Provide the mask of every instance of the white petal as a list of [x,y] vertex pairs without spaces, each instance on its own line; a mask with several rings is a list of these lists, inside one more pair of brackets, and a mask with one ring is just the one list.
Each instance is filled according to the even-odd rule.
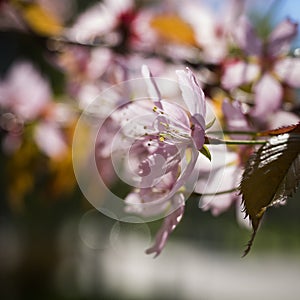
[[56,157],[63,154],[66,151],[67,147],[62,134],[60,130],[54,125],[56,124],[45,123],[41,123],[35,128],[34,137],[37,144],[44,153],[50,157]]
[[276,63],[275,68],[276,75],[278,75],[282,81],[286,82],[288,84],[292,87],[296,87],[294,88],[300,87],[300,59],[298,58],[286,58],[281,60],[280,60]]
[[78,16],[75,24],[67,31],[67,35],[76,40],[80,42],[84,42],[92,40],[96,36],[102,35],[103,33],[108,32],[112,29],[115,23],[115,16],[101,3],[97,3],[89,8]]
[[284,111],[279,111],[272,115],[272,116],[269,122],[268,127],[272,129],[290,125],[293,124],[297,124],[299,121],[299,117],[295,114],[290,112]]
[[274,113],[280,106],[282,97],[282,93],[283,93],[281,84],[272,76],[269,74],[265,74],[256,85],[254,88],[255,92],[255,107],[251,114],[254,117],[261,118],[265,119],[267,115]]
[[259,72],[259,66],[256,64],[250,64],[252,63],[246,64],[245,62],[241,61],[235,61],[237,62],[230,63],[226,65],[225,66],[225,71],[223,75],[221,80],[222,86],[226,89],[230,89],[235,88],[249,82],[251,82],[258,76]]
[[193,73],[192,73],[188,67],[186,71],[181,70],[177,70],[176,73],[178,77],[178,80],[179,84],[182,94],[183,99],[188,109],[192,115],[197,115],[197,114],[201,115],[205,120],[206,112],[206,107],[205,96],[196,79]]
[[146,82],[147,87],[149,95],[153,101],[160,101],[161,99],[161,95],[157,85],[148,67],[149,66],[143,65],[142,68],[142,74]]

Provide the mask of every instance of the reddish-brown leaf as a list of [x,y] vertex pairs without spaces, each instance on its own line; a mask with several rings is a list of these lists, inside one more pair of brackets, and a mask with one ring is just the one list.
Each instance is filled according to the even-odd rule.
[[294,125],[284,126],[279,128],[266,131],[264,131],[258,134],[260,136],[271,136],[278,135],[291,132],[300,132],[300,121],[299,123]]
[[252,155],[248,161],[245,169],[240,187],[241,192],[246,215],[249,215],[253,229],[253,234],[244,253],[245,256],[250,250],[258,228],[262,218],[267,208],[280,203],[284,203],[285,200],[295,192],[300,180],[300,139],[299,124],[286,133],[275,136],[269,139],[257,152]]

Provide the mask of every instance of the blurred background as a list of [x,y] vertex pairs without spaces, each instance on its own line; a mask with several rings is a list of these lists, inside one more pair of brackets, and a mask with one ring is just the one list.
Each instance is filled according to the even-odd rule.
[[[199,210],[197,197],[189,199],[183,219],[160,256],[154,259],[143,252],[151,243],[161,221],[133,224],[116,221],[98,212],[83,196],[76,182],[72,164],[72,137],[78,119],[83,108],[103,89],[124,80],[139,76],[141,64],[147,63],[157,75],[167,76],[180,67],[188,65],[209,78],[204,82],[207,93],[214,98],[218,92],[210,75],[218,70],[228,52],[211,55],[213,51],[196,42],[189,25],[188,11],[180,15],[183,5],[181,1],[150,1],[18,0],[0,0],[0,163],[1,169],[0,178],[0,299],[56,299],[60,300],[119,299],[298,299],[300,274],[300,196],[299,192],[282,207],[269,209],[250,254],[245,258],[240,258],[251,232],[237,224],[235,206],[216,218],[208,211]],[[247,14],[261,36],[266,36],[276,24],[287,17],[300,22],[300,2],[295,0],[276,1],[192,1],[198,8],[206,26],[220,25],[235,8],[234,14]],[[295,56],[300,55],[299,34],[293,42],[290,52]],[[156,43],[158,34],[162,43]]]

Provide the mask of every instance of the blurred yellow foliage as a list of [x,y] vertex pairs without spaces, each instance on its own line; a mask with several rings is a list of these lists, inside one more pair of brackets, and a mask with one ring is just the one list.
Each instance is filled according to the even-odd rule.
[[[54,158],[49,159],[48,164],[48,168],[51,175],[52,173],[52,179],[49,187],[51,191],[51,197],[58,197],[64,195],[64,196],[72,193],[76,185],[76,180],[75,175],[73,170],[72,153],[72,147],[68,146],[67,151],[61,156]],[[70,125],[70,127],[65,129],[65,135],[68,145],[72,145],[72,140],[75,127],[76,123]]]
[[52,180],[50,180],[50,186],[49,184],[50,191],[49,191],[52,197],[58,197],[63,195],[65,196],[72,193],[76,185],[76,181],[75,176],[73,171],[71,147],[66,154],[58,159],[49,159],[49,171],[52,176]]
[[197,43],[195,39],[195,34],[192,27],[186,22],[176,15],[169,14],[162,15],[156,16],[152,19],[150,23],[152,28],[164,39],[168,40],[171,42],[180,43],[178,44],[196,45]]
[[29,3],[31,4],[22,5],[21,10],[24,19],[30,28],[35,32],[41,35],[46,36],[52,36],[59,35],[62,31],[63,27],[57,17],[52,13],[36,3]]
[[11,156],[7,164],[6,169],[8,176],[8,190],[9,200],[11,208],[14,212],[19,212],[23,210],[24,206],[24,198],[27,194],[33,190],[34,186],[34,176],[33,169],[35,166],[34,162],[34,158],[37,154],[37,148],[31,144],[27,143],[23,143],[20,149],[15,153]]
[[[25,207],[25,200],[26,196],[34,197],[38,202],[50,203],[61,198],[68,198],[73,192],[76,185],[76,180],[73,169],[72,158],[72,149],[70,145],[65,153],[56,157],[49,157],[42,153],[35,143],[29,136],[25,136],[21,147],[13,154],[9,157],[6,165],[8,196],[11,209],[15,212],[22,212]],[[65,136],[69,146],[72,140],[75,124],[71,124],[69,128],[65,128]],[[27,134],[32,132],[27,130]]]

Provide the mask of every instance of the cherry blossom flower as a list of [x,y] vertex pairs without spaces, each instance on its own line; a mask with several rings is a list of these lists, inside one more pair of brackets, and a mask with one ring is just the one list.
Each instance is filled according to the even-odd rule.
[[239,21],[234,32],[234,38],[238,45],[248,56],[253,57],[248,63],[239,59],[225,63],[224,73],[222,79],[222,86],[230,90],[247,83],[254,82],[252,89],[254,93],[254,107],[250,112],[252,116],[258,119],[266,120],[266,116],[268,116],[276,111],[280,108],[283,95],[283,90],[282,83],[285,83],[291,87],[300,87],[299,73],[300,71],[300,59],[296,58],[286,57],[293,39],[297,34],[297,24],[287,19],[278,24],[270,34],[265,43],[257,36],[252,25],[244,15]]
[[[156,238],[155,245],[146,252],[159,254],[164,246],[168,236],[175,228],[183,214],[184,208],[184,196],[180,190],[184,185],[194,171],[199,152],[204,144],[206,107],[205,97],[192,72],[188,69],[184,71],[177,71],[178,80],[183,99],[189,112],[188,113],[178,105],[161,99],[160,92],[148,68],[145,65],[142,70],[146,81],[149,93],[152,99],[152,120],[142,127],[147,128],[148,132],[134,141],[130,151],[130,157],[138,158],[138,163],[136,163],[137,173],[140,177],[139,186],[131,193],[126,197],[127,211],[137,213],[141,215],[158,215],[167,212],[163,226]],[[134,113],[138,113],[137,108]],[[188,154],[189,158],[185,159]]]
[[[173,231],[183,214],[185,197],[183,187],[191,178],[196,182],[195,167],[201,149],[204,143],[206,107],[205,97],[192,72],[188,69],[184,71],[177,71],[178,81],[187,110],[175,103],[163,100],[155,80],[147,67],[143,66],[142,71],[150,98],[145,101],[138,100],[123,104],[106,119],[97,136],[96,157],[98,171],[107,185],[111,178],[111,166],[117,167],[113,173],[128,182],[136,188],[125,198],[127,212],[147,217],[166,215],[164,225],[158,234],[154,246],[146,252],[159,254],[164,246],[168,236]],[[109,157],[112,161],[108,174],[103,167],[103,163],[106,167]],[[118,169],[121,158],[124,166]]]
[[[199,153],[204,143],[205,121],[206,109],[205,98],[203,92],[198,85],[194,76],[190,70],[182,71],[177,72],[179,83],[185,103],[190,113],[190,116],[179,106],[161,99],[158,89],[147,68],[143,67],[144,76],[148,76],[148,86],[150,93],[154,97],[153,108],[154,117],[152,128],[147,128],[150,132],[139,138],[136,144],[132,149],[134,154],[143,153],[142,149],[147,148],[146,152],[151,155],[145,159],[139,166],[141,174],[145,174],[149,170],[151,170],[151,174],[142,178],[141,182],[151,186],[155,182],[161,181],[157,174],[161,173],[161,177],[165,176],[166,172],[173,172],[174,168],[177,168],[187,149],[191,150],[191,160],[185,167],[178,178],[173,182],[172,187],[167,194],[160,200],[167,200],[175,194],[182,185],[191,172],[196,162]],[[161,166],[158,162],[162,157],[165,161],[165,165]]]

